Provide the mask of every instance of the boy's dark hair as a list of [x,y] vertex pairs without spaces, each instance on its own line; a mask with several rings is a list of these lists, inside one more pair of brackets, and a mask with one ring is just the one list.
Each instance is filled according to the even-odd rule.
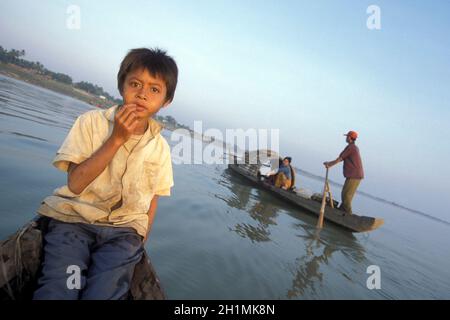
[[160,77],[165,83],[167,88],[166,101],[172,101],[174,97],[176,86],[177,86],[178,70],[175,60],[171,57],[165,51],[158,48],[138,48],[130,50],[121,63],[117,77],[118,85],[118,89],[121,95],[123,94],[123,87],[127,74],[137,69],[144,68],[154,77]]
[[289,163],[291,163],[292,158],[290,157],[286,157],[282,160],[288,160]]

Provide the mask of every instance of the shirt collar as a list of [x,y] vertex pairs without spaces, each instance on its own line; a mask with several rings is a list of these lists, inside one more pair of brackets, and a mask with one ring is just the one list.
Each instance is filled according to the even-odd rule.
[[[148,131],[150,133],[150,137],[153,137],[157,135],[163,128],[163,126],[157,121],[151,117],[148,120],[149,124],[148,128],[144,135],[147,135]],[[114,117],[118,108],[118,105],[115,105],[104,111],[105,116],[110,122],[114,123]]]

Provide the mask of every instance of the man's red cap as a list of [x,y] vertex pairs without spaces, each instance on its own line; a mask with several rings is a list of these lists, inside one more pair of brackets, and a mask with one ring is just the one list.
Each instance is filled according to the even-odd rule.
[[346,134],[343,135],[348,136],[354,140],[356,140],[358,136],[358,133],[354,131],[350,131]]

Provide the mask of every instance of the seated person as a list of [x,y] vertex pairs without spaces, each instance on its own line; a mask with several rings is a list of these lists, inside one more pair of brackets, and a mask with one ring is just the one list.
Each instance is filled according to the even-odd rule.
[[292,184],[292,178],[290,165],[291,161],[291,157],[285,157],[283,160],[276,173],[269,175],[275,177],[273,184],[277,187],[287,190],[291,188]]

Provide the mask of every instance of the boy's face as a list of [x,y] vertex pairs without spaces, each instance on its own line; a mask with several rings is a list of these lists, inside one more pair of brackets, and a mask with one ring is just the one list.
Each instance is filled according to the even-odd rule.
[[152,116],[158,112],[163,107],[169,105],[170,101],[166,101],[166,96],[167,90],[165,82],[160,78],[155,78],[145,69],[137,69],[127,74],[123,87],[123,92],[122,96],[125,104],[136,104],[137,108],[136,113],[139,118],[147,118]]

